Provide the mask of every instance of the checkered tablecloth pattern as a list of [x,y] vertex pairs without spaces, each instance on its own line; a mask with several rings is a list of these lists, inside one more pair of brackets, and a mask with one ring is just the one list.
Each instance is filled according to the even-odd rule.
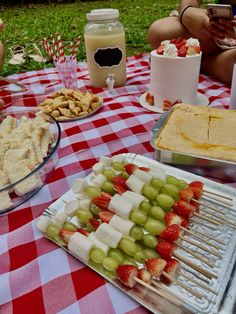
[[[150,141],[152,129],[160,114],[151,112],[139,105],[139,97],[148,90],[150,76],[149,55],[143,55],[127,58],[127,84],[110,92],[104,89],[90,88],[86,63],[79,63],[78,74],[78,87],[99,94],[104,100],[103,106],[96,114],[84,119],[66,123],[61,123],[62,135],[59,152],[60,159],[55,170],[47,183],[35,196],[25,203],[7,214],[0,216],[0,314],[19,313],[58,313],[65,314],[69,313],[96,314],[129,313],[135,314],[147,313],[147,310],[131,299],[101,277],[43,237],[41,233],[35,227],[37,217],[54,201],[69,189],[74,179],[88,174],[92,165],[98,160],[101,155],[112,155],[124,152],[132,152],[154,158],[153,149],[150,145]],[[55,69],[51,68],[10,76],[28,88],[23,94],[10,94],[1,92],[0,97],[4,98],[7,104],[14,109],[34,107],[43,95],[48,95],[61,88],[59,77]],[[208,97],[212,106],[223,106],[228,108],[230,88],[201,74],[199,82],[199,91]]]

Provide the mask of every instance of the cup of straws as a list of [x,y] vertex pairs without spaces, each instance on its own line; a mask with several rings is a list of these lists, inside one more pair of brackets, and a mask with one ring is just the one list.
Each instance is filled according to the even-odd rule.
[[56,39],[52,34],[50,43],[45,37],[42,42],[44,48],[53,60],[56,68],[60,76],[63,87],[70,89],[77,89],[77,64],[76,55],[79,47],[80,41],[80,35],[75,42],[70,42],[69,49],[69,54],[67,57],[65,53],[66,48],[63,44],[59,33],[56,33]]

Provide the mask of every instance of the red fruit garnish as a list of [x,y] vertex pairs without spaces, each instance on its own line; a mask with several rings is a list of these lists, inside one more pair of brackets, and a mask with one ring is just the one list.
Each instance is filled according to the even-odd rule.
[[147,269],[143,268],[141,269],[139,269],[138,278],[145,282],[149,284],[151,283],[152,276],[150,272]]
[[171,102],[167,100],[163,100],[163,105],[162,103],[163,111],[167,111],[172,107],[172,103]]
[[126,178],[115,176],[117,177],[112,178],[112,182],[113,184],[117,184],[125,188],[126,189],[127,189],[126,180],[128,179],[124,179]]
[[193,182],[189,183],[189,186],[192,187],[197,187],[203,189],[204,184],[200,181],[191,181]]
[[126,189],[128,188],[124,188],[122,185],[116,184],[114,184],[114,190],[120,195],[121,195],[128,190]]
[[181,226],[185,228],[187,227],[189,223],[188,219],[182,217],[182,219]]
[[194,195],[191,189],[189,187],[188,189],[180,190],[179,195],[181,199],[187,202],[190,202]]
[[182,45],[178,50],[178,56],[181,57],[186,57],[187,53],[187,49],[185,45]]
[[139,167],[140,170],[147,172],[149,172],[151,169],[147,167]]
[[[171,277],[175,278],[177,275],[178,270],[179,272],[180,266],[180,262],[177,260],[173,258],[171,258],[166,265],[164,269],[164,271],[170,275]],[[168,277],[163,278],[164,276],[163,274],[162,278],[164,279],[165,283],[171,283],[172,281],[171,279],[167,278]]]
[[173,206],[172,207],[174,213],[179,216],[180,215],[179,210],[178,202],[175,202]]
[[135,164],[126,164],[124,167],[126,172],[130,175],[134,173],[133,172],[138,168]]
[[60,235],[66,244],[67,243],[68,243],[71,237],[76,231],[66,230],[67,229],[63,229],[60,231]]
[[199,203],[196,202],[198,201],[192,200],[191,199],[190,204],[196,207],[196,210],[198,210],[200,205]]
[[102,191],[101,194],[102,197],[107,199],[108,200],[106,201],[111,200],[112,197],[113,196],[107,193]]
[[193,216],[196,209],[196,207],[185,201],[179,200],[181,201],[176,202],[178,207],[178,211],[179,215],[183,217],[188,219],[188,218]]
[[177,224],[173,224],[169,226],[162,232],[161,231],[160,237],[166,241],[169,242],[173,242],[177,240],[178,240],[179,236],[179,231],[180,233],[179,226]]
[[107,211],[102,211],[98,213],[98,215],[102,222],[109,223],[109,222],[114,215],[114,213]]
[[109,198],[105,196],[96,196],[98,197],[94,197],[92,200],[93,203],[100,208],[104,210],[108,210],[108,206],[110,202],[110,198]]
[[122,266],[118,266],[116,270],[116,273],[120,281],[125,285],[131,288],[133,288],[135,285],[136,284],[135,277],[139,277],[138,276],[139,271],[137,267],[132,265],[120,265]]
[[193,194],[193,197],[198,200],[199,200],[203,193],[203,192],[202,188],[196,187],[194,186],[190,186],[190,188]]
[[165,219],[167,226],[174,225],[172,224],[181,225],[182,219],[181,217],[176,214],[172,212],[167,212],[165,215],[164,219]]
[[77,231],[78,232],[86,236],[88,236],[90,233],[88,231],[81,228],[78,228]]
[[92,225],[95,230],[101,225],[101,222],[94,218],[91,218],[89,221],[91,225]]
[[178,50],[181,46],[182,46],[186,44],[186,39],[184,39],[180,37],[177,39],[176,38],[175,45]]
[[146,267],[151,274],[151,275],[155,277],[159,277],[164,269],[166,265],[166,261],[164,259],[160,258],[153,258],[146,261]]
[[164,47],[165,47],[162,43],[156,50],[157,54],[163,55],[164,51]]
[[200,46],[194,46],[190,45],[186,48],[189,50],[188,54],[192,55],[196,54],[200,54],[201,51]]
[[171,38],[170,43],[175,44],[177,39],[172,39]]
[[157,249],[156,247],[158,253],[159,253],[161,257],[167,261],[169,261],[171,258],[175,249],[174,245],[168,242],[163,241],[165,242],[161,242],[157,245]]
[[154,105],[154,96],[149,92],[147,92],[146,95],[145,100],[146,98],[146,102],[152,106]]

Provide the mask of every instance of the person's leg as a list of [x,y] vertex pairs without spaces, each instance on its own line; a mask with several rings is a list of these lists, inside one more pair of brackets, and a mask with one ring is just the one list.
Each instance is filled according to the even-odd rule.
[[[2,67],[4,60],[4,47],[1,41],[0,42],[0,68]],[[3,30],[4,26],[3,22],[0,18],[0,32]]]
[[231,84],[233,69],[234,63],[236,60],[236,47],[235,49],[225,50],[214,54],[208,55],[203,55],[201,68],[203,72],[208,74],[218,80],[224,83]]

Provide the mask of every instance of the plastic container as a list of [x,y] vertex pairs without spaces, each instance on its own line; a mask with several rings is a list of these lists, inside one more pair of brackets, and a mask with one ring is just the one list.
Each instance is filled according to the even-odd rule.
[[119,11],[115,9],[100,9],[96,10],[93,10],[86,15],[88,22],[85,27],[84,36],[87,60],[91,85],[95,87],[107,87],[107,79],[112,73],[114,76],[114,87],[124,85],[126,81],[126,64],[125,60],[126,56],[125,51],[125,31],[123,26],[118,19],[119,17]]

